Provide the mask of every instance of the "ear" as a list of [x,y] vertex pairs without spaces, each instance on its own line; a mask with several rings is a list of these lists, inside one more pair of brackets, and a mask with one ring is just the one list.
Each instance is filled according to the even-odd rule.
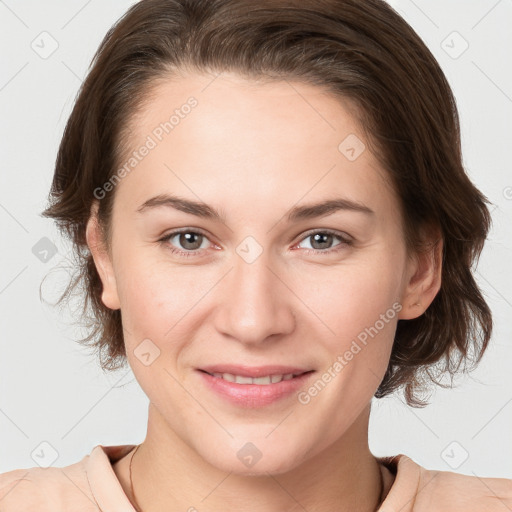
[[99,224],[97,214],[99,205],[98,201],[94,201],[86,228],[86,240],[102,283],[102,301],[105,306],[113,310],[120,309],[120,304],[112,262],[109,254],[104,245],[101,228]]
[[430,305],[439,291],[441,286],[442,263],[443,253],[443,240],[439,229],[429,228],[431,229],[423,229],[423,240],[426,246],[425,249],[417,252],[409,258],[405,274],[406,279],[404,285],[401,302],[402,308],[398,316],[399,319],[413,319],[421,316]]

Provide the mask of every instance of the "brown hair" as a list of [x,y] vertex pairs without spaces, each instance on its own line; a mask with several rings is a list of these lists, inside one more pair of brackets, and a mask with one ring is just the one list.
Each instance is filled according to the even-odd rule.
[[[126,363],[120,310],[109,310],[101,301],[102,285],[86,243],[85,231],[94,198],[93,191],[108,181],[119,165],[128,123],[147,98],[153,84],[183,70],[214,73],[233,70],[243,77],[264,80],[292,79],[326,88],[339,97],[349,99],[357,106],[372,149],[392,181],[400,199],[407,248],[420,250],[419,227],[437,226],[443,238],[442,287],[428,309],[417,319],[399,320],[388,368],[375,396],[380,399],[403,385],[407,403],[418,408],[427,404],[414,395],[431,381],[446,388],[436,377],[448,371],[452,377],[471,358],[478,364],[491,338],[493,317],[472,275],[472,266],[479,258],[491,221],[485,196],[469,181],[462,164],[458,115],[451,89],[435,58],[414,31],[388,4],[381,0],[259,0],[143,0],[131,7],[106,35],[92,61],[91,67],[78,95],[59,148],[48,208],[42,214],[56,220],[62,232],[71,239],[78,261],[77,272],[59,301],[68,298],[79,283],[84,287],[83,319],[89,310],[88,335],[80,341],[96,349],[103,369],[114,370]],[[108,234],[114,194],[112,190],[99,203],[99,219]]]

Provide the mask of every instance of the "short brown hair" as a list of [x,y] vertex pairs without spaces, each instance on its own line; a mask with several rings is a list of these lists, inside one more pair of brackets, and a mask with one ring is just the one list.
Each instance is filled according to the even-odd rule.
[[[443,239],[442,283],[440,290],[424,314],[413,320],[399,320],[388,368],[375,396],[383,397],[402,386],[408,404],[419,408],[427,404],[414,395],[430,381],[442,385],[436,378],[447,370],[452,377],[467,360],[480,361],[492,334],[492,315],[472,274],[472,265],[478,260],[491,223],[487,199],[470,181],[462,165],[458,114],[453,94],[438,63],[415,31],[383,0],[173,0],[143,0],[131,7],[106,35],[94,57],[88,74],[79,92],[60,145],[47,209],[42,214],[56,220],[62,232],[70,238],[79,262],[76,273],[60,300],[68,298],[79,283],[85,291],[84,312],[90,311],[87,337],[79,341],[96,349],[103,369],[114,370],[126,363],[120,310],[109,310],[101,301],[102,284],[86,243],[85,231],[94,198],[93,191],[107,182],[120,164],[126,125],[144,101],[152,85],[180,70],[215,73],[232,70],[244,77],[268,81],[290,79],[326,88],[339,97],[349,99],[356,105],[371,148],[387,172],[399,196],[404,225],[404,236],[408,249],[420,250],[419,227],[436,225]],[[108,235],[114,195],[113,190],[100,201],[99,220]]]

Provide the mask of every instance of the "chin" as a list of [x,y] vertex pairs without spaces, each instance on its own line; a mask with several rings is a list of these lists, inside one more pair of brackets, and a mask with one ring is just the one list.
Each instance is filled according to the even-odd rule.
[[273,474],[280,474],[288,472],[292,470],[300,464],[303,459],[304,454],[298,450],[292,451],[283,449],[283,446],[274,446],[268,442],[265,447],[257,448],[256,443],[246,442],[234,449],[232,457],[226,456],[230,449],[220,451],[219,453],[211,453],[204,457],[210,464],[224,471],[243,476],[267,476],[268,473]]

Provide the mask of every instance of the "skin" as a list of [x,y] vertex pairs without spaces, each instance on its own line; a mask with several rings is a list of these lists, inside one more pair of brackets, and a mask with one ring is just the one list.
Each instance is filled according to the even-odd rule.
[[[102,300],[107,307],[122,310],[127,358],[135,377],[150,400],[147,433],[133,460],[132,472],[136,499],[143,512],[178,510],[276,512],[286,510],[375,510],[380,492],[380,468],[368,445],[369,404],[386,371],[398,319],[414,319],[425,311],[439,290],[442,243],[431,254],[407,254],[398,199],[376,157],[367,149],[352,162],[337,147],[351,133],[369,146],[349,104],[312,85],[285,81],[271,83],[251,82],[227,71],[216,78],[192,73],[159,83],[144,108],[131,122],[130,148],[139,148],[154,128],[193,95],[199,104],[116,186],[110,247],[103,246],[93,206],[86,237],[103,284]],[[195,369],[213,363],[294,365],[315,370],[318,379],[364,330],[396,303],[403,307],[308,404],[300,404],[295,394],[260,409],[242,409],[211,392]],[[136,212],[146,200],[164,192],[215,206],[226,217],[226,223],[199,217],[164,206]],[[291,208],[340,197],[367,205],[374,215],[340,209],[330,215],[288,223],[285,216]],[[263,252],[253,263],[246,262],[235,250],[248,235],[255,239]],[[178,236],[164,243],[158,239],[180,227],[202,232],[194,249]],[[253,467],[245,467],[236,454],[250,440],[263,455]],[[133,352],[147,338],[161,353],[148,367]],[[353,240],[349,246],[335,236],[323,246],[316,244],[308,231],[329,229]],[[114,464],[114,471],[131,500],[127,456]],[[170,247],[195,254],[191,258],[170,252]]]

